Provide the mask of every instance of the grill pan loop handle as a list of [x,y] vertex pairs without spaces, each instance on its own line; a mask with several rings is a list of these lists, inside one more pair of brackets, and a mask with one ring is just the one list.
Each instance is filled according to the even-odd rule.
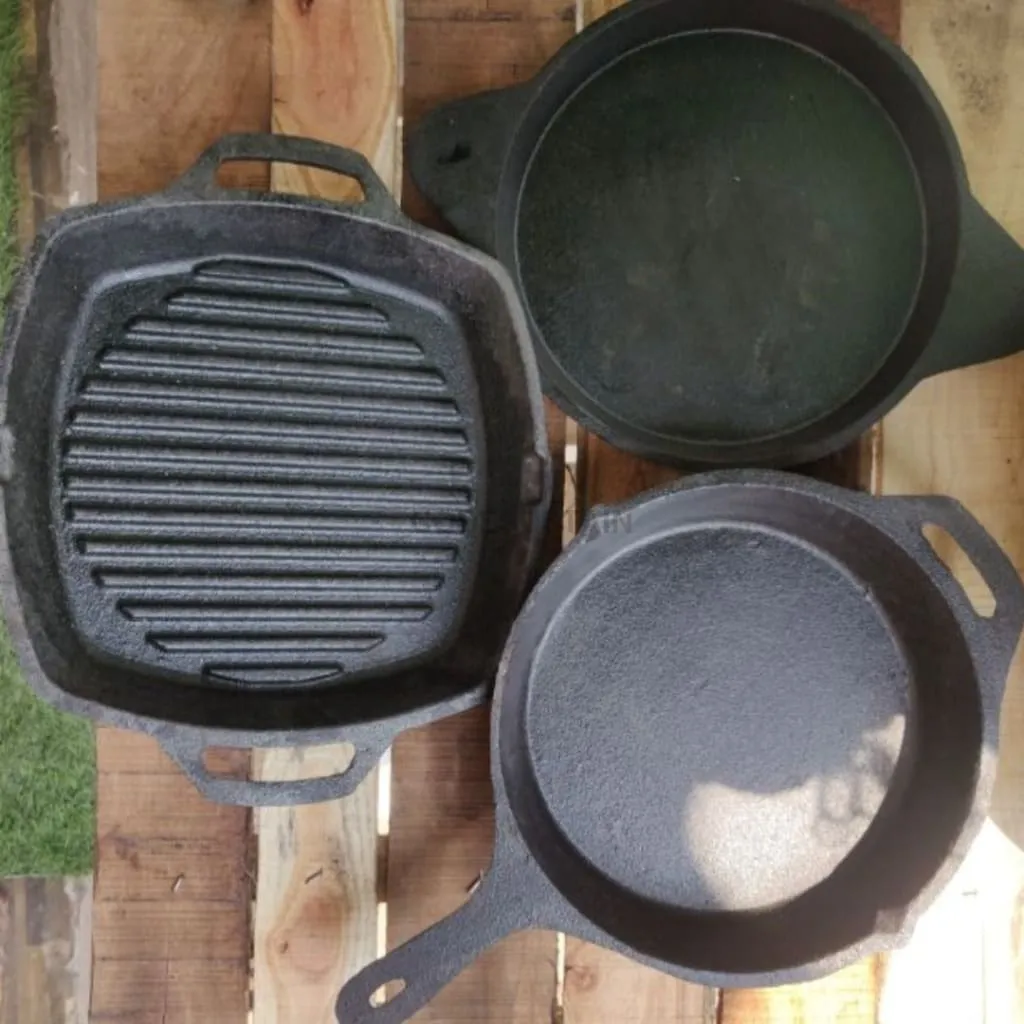
[[[362,970],[345,984],[337,1000],[336,1011],[339,1024],[402,1024],[428,1003],[453,979],[488,948],[513,932],[530,926],[529,888],[493,868],[485,877],[474,894],[456,911]],[[385,1004],[375,1004],[372,999],[382,986],[404,984]]]
[[366,158],[357,151],[310,138],[266,133],[226,134],[204,151],[193,166],[172,185],[170,190],[201,198],[237,197],[240,190],[225,188],[217,183],[217,174],[222,164],[233,161],[262,161],[293,164],[330,171],[355,180],[363,190],[366,199],[353,205],[380,219],[391,220],[403,215],[388,189]]
[[945,308],[934,335],[914,370],[914,378],[920,380],[935,374],[1012,355],[1024,349],[1024,250],[972,196],[968,195],[961,211],[961,236],[959,260]]
[[991,691],[986,697],[991,697],[997,713],[1004,692],[1008,671],[1024,627],[1024,583],[1012,562],[982,525],[954,498],[930,496],[926,497],[895,497],[882,499],[888,506],[902,511],[908,527],[908,537],[916,554],[921,560],[934,565],[951,578],[956,579],[923,534],[923,528],[930,524],[944,529],[956,542],[971,561],[992,592],[996,605],[993,615],[989,618],[976,613],[964,594],[963,599],[969,617],[972,652]]
[[346,797],[352,794],[378,762],[389,744],[385,741],[378,745],[364,742],[354,742],[355,754],[346,770],[330,776],[291,781],[262,781],[230,778],[213,774],[205,766],[203,755],[209,745],[200,734],[192,730],[164,730],[157,737],[163,748],[206,798],[217,803],[252,807],[263,806],[292,806],[317,803]]

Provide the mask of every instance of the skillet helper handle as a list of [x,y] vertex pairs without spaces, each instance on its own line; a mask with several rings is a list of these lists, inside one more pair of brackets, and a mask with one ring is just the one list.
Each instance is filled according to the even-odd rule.
[[[528,925],[521,917],[517,902],[522,893],[517,893],[512,880],[502,882],[492,873],[488,873],[476,891],[458,910],[365,968],[345,984],[337,1000],[336,1011],[339,1024],[401,1024],[432,1000],[446,985],[488,948],[513,932]],[[380,1003],[374,998],[383,985],[398,989],[387,1002]]]
[[392,219],[401,214],[398,205],[365,156],[354,150],[310,138],[266,133],[242,133],[224,135],[204,151],[193,166],[171,186],[171,190],[202,198],[238,195],[238,190],[224,188],[216,182],[219,169],[224,163],[235,161],[264,161],[299,165],[330,171],[355,180],[363,189],[365,200],[351,204],[380,219]]
[[496,203],[506,156],[519,119],[532,91],[528,84],[485,92],[444,105],[426,116],[411,133],[408,149],[410,171],[417,186],[456,231],[461,239],[495,256]]
[[215,774],[206,767],[203,756],[208,744],[199,733],[189,730],[164,730],[157,737],[162,747],[206,798],[217,803],[252,807],[265,806],[292,806],[317,803],[346,797],[352,794],[378,762],[389,744],[387,738],[378,743],[354,742],[355,754],[346,769],[331,776],[290,781],[264,781],[232,778]]
[[941,372],[982,363],[1014,354],[1024,349],[1024,250],[972,196],[968,196],[961,213],[960,257],[945,308],[934,335],[914,370],[915,377],[919,380]]
[[1013,563],[983,526],[956,499],[937,496],[922,497],[896,497],[883,499],[886,503],[895,504],[905,510],[916,551],[947,574],[952,575],[921,531],[929,523],[942,528],[957,542],[986,582],[995,600],[995,610],[990,618],[978,614],[968,605],[987,671],[997,685],[1001,696],[1012,659],[1024,628],[1024,583]]

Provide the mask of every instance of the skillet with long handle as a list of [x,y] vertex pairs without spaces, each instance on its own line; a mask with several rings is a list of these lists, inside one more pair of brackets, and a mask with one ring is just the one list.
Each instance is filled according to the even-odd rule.
[[[904,942],[919,915],[954,873],[983,819],[994,775],[1000,701],[1024,619],[1024,586],[1007,557],[962,506],[946,498],[876,498],[782,473],[747,471],[704,475],[623,506],[594,509],[579,538],[545,576],[516,621],[502,660],[492,719],[492,772],[497,808],[497,840],[491,869],[463,908],[355,976],[339,995],[338,1014],[343,1024],[397,1024],[413,1014],[487,946],[518,929],[541,928],[567,931],[689,980],[727,988],[806,981]],[[942,527],[959,543],[992,589],[996,604],[992,617],[980,616],[921,531],[928,523]],[[385,984],[398,993],[381,1006],[369,1000]]]

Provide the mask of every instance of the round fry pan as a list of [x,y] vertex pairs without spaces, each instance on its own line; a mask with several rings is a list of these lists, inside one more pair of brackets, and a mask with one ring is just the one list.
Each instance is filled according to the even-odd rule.
[[[337,1010],[344,1024],[396,1024],[410,1016],[484,949],[512,931],[537,927],[567,931],[689,980],[728,988],[805,981],[902,942],[962,858],[983,817],[994,771],[1000,699],[1024,618],[1024,587],[1006,556],[959,504],[944,498],[875,498],[764,470],[709,475],[617,508],[595,510],[578,538],[535,589],[512,631],[500,669],[492,723],[492,768],[497,807],[497,841],[490,873],[462,909],[357,975],[342,991]],[[997,599],[993,617],[981,618],[921,532],[926,523],[942,526],[972,559]],[[399,994],[375,1009],[369,998],[381,985],[401,981]]]
[[[548,509],[549,471],[541,392],[525,321],[508,277],[494,260],[407,221],[362,155],[315,141],[281,136],[225,136],[164,194],[70,211],[45,226],[9,304],[0,388],[1,483],[0,560],[7,623],[29,684],[58,708],[153,734],[209,798],[227,802],[285,804],[336,798],[353,791],[399,731],[484,701],[525,588]],[[211,775],[202,757],[206,747],[300,746],[348,741],[356,752],[347,770],[327,778],[284,782],[239,780]],[[366,198],[354,205],[224,189],[216,183],[220,163],[237,159],[282,161],[323,168],[359,180]]]
[[461,236],[503,260],[524,297],[546,389],[571,415],[618,446],[644,456],[689,466],[794,464],[821,456],[853,439],[926,375],[1012,353],[1024,346],[1024,253],[972,198],[950,123],[914,63],[860,17],[818,0],[635,0],[597,22],[562,49],[533,82],[448,105],[428,116],[411,137],[410,163],[415,180]]

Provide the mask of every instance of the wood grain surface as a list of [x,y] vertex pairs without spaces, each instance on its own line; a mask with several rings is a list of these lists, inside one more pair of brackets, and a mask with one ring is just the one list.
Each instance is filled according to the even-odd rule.
[[[378,771],[374,771],[348,799],[295,808],[262,808],[258,813],[258,883],[254,919],[254,1024],[335,1024],[335,999],[343,983],[378,953]],[[273,131],[306,136],[345,145],[363,152],[395,195],[400,188],[400,67],[401,5],[395,0],[276,0],[273,11]],[[274,750],[256,754],[256,776],[265,779],[297,779],[342,772],[351,761],[351,749],[343,745],[308,750]],[[341,200],[359,199],[359,185],[339,175],[286,164],[273,164],[271,171],[274,190]]]
[[[397,196],[400,187],[401,165],[401,0],[276,0],[274,7],[273,44],[273,124],[275,132],[312,137],[345,145],[364,153]],[[328,172],[286,164],[273,168],[275,190],[342,199],[359,196],[353,183]]]
[[91,957],[92,880],[88,878],[15,878],[0,881],[0,1024],[89,1024],[89,1004]]
[[[242,1024],[247,1018],[249,999],[251,868],[251,825],[247,810],[209,805],[149,738],[102,728],[97,737],[98,803],[91,1022],[143,1024]],[[97,164],[100,196],[106,199],[158,190],[187,168],[203,148],[226,131],[268,130],[270,122],[270,4],[264,0],[97,0],[98,94]],[[238,752],[220,758],[218,768],[246,772],[249,755]],[[266,169],[248,166],[234,181],[266,186]]]

